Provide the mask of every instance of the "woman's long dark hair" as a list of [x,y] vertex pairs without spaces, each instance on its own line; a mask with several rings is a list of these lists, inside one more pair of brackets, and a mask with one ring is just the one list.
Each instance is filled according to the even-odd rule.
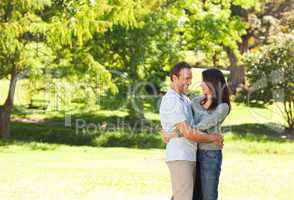
[[[216,108],[220,103],[227,103],[229,107],[229,110],[231,110],[230,95],[229,91],[225,78],[223,74],[219,69],[212,68],[203,71],[202,74],[203,81],[204,81],[212,92],[213,93],[212,98],[212,103],[208,109],[208,110],[212,110]],[[202,106],[207,101],[207,97],[205,97],[201,102]]]

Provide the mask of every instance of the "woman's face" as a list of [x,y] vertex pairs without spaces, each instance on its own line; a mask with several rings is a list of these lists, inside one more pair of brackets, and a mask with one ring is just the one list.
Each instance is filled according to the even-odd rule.
[[213,94],[210,88],[209,88],[207,83],[203,81],[201,84],[201,88],[202,88],[203,95],[212,95]]

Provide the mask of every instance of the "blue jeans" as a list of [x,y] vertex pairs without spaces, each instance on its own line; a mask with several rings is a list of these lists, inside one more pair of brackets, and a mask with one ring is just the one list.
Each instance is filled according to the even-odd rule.
[[217,200],[218,198],[218,191],[219,179],[221,170],[222,158],[222,151],[220,150],[198,150],[197,155],[197,163],[196,168],[197,168],[195,185],[194,194],[194,198],[192,199],[203,200]]

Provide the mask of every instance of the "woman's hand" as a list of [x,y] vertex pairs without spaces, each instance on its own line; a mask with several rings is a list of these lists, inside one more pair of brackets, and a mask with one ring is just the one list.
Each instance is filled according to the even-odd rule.
[[161,136],[164,143],[167,144],[168,143],[170,139],[177,137],[177,133],[175,129],[173,132],[165,132],[163,129],[161,132]]
[[210,137],[212,143],[216,144],[217,145],[222,148],[223,148],[224,144],[224,139],[223,135],[214,133],[212,134],[207,135]]

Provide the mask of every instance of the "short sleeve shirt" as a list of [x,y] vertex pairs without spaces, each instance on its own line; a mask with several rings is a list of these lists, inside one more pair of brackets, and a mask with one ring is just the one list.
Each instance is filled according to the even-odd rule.
[[[189,126],[193,127],[193,114],[190,100],[187,96],[178,94],[175,90],[171,89],[163,96],[160,107],[160,119],[162,127],[166,132],[171,132],[176,129],[176,124],[182,122],[186,122]],[[196,157],[197,143],[190,141],[183,137],[178,137],[170,140],[166,147],[166,161],[182,160],[195,161]]]

